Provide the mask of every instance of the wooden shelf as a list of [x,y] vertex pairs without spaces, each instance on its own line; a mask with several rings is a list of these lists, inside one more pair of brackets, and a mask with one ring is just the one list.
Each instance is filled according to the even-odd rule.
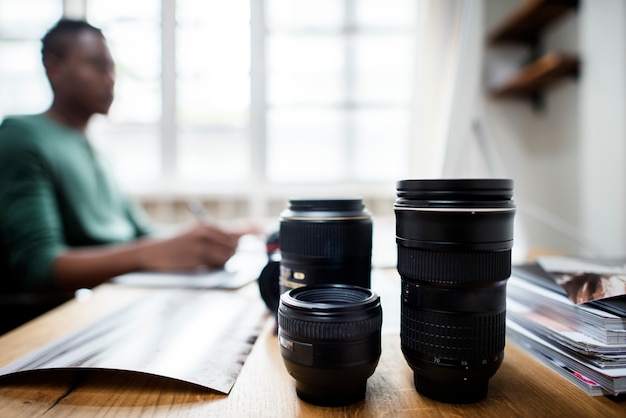
[[580,62],[578,58],[574,56],[551,52],[546,54],[538,60],[523,68],[510,80],[501,86],[491,90],[491,95],[496,98],[511,97],[531,97],[540,93],[546,88],[554,84],[567,77],[577,77],[579,72]]
[[506,20],[489,35],[489,42],[493,44],[502,43],[513,43],[536,44],[543,30],[570,11],[575,10],[578,6],[578,0],[527,0]]
[[543,91],[566,78],[578,76],[581,64],[577,56],[554,52],[542,53],[541,38],[545,29],[570,12],[578,8],[579,0],[526,0],[494,30],[489,34],[488,41],[491,45],[511,43],[524,45],[530,47],[532,63],[522,68],[508,81],[502,85],[491,89],[490,93],[493,98],[501,98],[516,97],[531,100],[535,109],[543,109]]

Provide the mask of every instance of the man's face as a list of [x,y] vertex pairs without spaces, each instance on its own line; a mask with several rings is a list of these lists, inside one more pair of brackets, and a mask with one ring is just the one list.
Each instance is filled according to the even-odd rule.
[[64,57],[58,60],[55,70],[51,78],[56,97],[73,108],[89,114],[107,114],[114,98],[114,84],[115,80],[114,63],[105,41],[99,34],[89,31],[83,31],[71,42]]

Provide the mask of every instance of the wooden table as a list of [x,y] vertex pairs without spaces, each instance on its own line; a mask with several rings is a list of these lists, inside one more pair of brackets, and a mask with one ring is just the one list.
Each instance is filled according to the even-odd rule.
[[[276,417],[445,417],[533,417],[552,416],[575,417],[626,417],[626,401],[591,397],[580,391],[512,345],[507,343],[504,364],[490,381],[488,398],[475,404],[457,405],[445,404],[420,396],[413,387],[413,374],[401,353],[398,333],[383,334],[383,353],[375,373],[368,381],[367,394],[364,401],[346,407],[328,408],[314,406],[299,400],[295,392],[294,382],[283,367],[276,338],[272,332],[274,321],[269,319],[245,364],[229,396],[208,392],[200,388],[167,379],[120,372],[71,371],[63,372],[56,371],[13,376],[0,380],[0,417],[31,417],[44,415],[48,417],[84,416],[130,417],[143,416],[184,417],[196,416],[237,417],[259,416]],[[50,341],[111,312],[151,290],[104,285],[96,289],[92,298],[84,302],[74,300],[0,338],[0,366],[4,366]]]

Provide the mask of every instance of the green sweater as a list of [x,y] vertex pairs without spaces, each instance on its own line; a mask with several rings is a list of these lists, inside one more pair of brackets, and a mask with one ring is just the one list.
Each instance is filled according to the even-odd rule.
[[31,291],[47,291],[54,290],[52,270],[54,259],[67,248],[121,243],[149,233],[136,209],[108,177],[87,139],[82,133],[57,123],[43,115],[6,118],[0,127],[0,292]]

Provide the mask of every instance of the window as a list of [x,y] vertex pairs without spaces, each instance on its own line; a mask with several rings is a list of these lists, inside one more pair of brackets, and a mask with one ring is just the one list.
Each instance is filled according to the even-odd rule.
[[[73,0],[82,4],[88,21],[104,30],[117,66],[116,98],[108,117],[95,117],[89,132],[125,185],[132,185],[131,190],[192,191],[207,193],[225,188],[242,191],[276,190],[289,185],[385,185],[410,173],[409,147],[414,81],[417,4],[416,0],[228,0]],[[59,18],[63,6],[72,0],[0,0],[0,68],[3,92],[11,92],[0,97],[0,114],[44,111],[50,99],[39,61],[39,37]],[[16,9],[10,14],[4,13],[10,3]],[[33,30],[22,34],[20,27]]]
[[178,148],[176,164],[178,177],[187,183],[228,182],[245,181],[251,174],[249,161],[250,157],[250,19],[249,0],[230,0],[226,2],[219,0],[178,0],[176,14],[176,88],[177,142]]
[[329,182],[377,182],[397,179],[408,173],[408,159],[405,152],[409,137],[409,112],[412,96],[414,26],[417,14],[415,1],[407,0],[380,1],[372,0],[267,0],[267,108],[268,180],[279,183],[293,182],[306,183]]
[[160,128],[163,111],[162,100],[162,77],[161,9],[159,0],[89,0],[87,4],[87,18],[89,22],[103,30],[116,65],[116,97],[108,116],[94,118],[94,122],[90,127],[90,137],[105,154],[113,168],[124,184],[142,184],[158,182],[162,178],[163,168]]
[[18,1],[12,0],[0,0],[0,119],[7,115],[29,113],[40,111],[49,106],[52,96],[41,62],[40,46],[40,40],[50,26],[62,16],[62,2],[43,0]]

